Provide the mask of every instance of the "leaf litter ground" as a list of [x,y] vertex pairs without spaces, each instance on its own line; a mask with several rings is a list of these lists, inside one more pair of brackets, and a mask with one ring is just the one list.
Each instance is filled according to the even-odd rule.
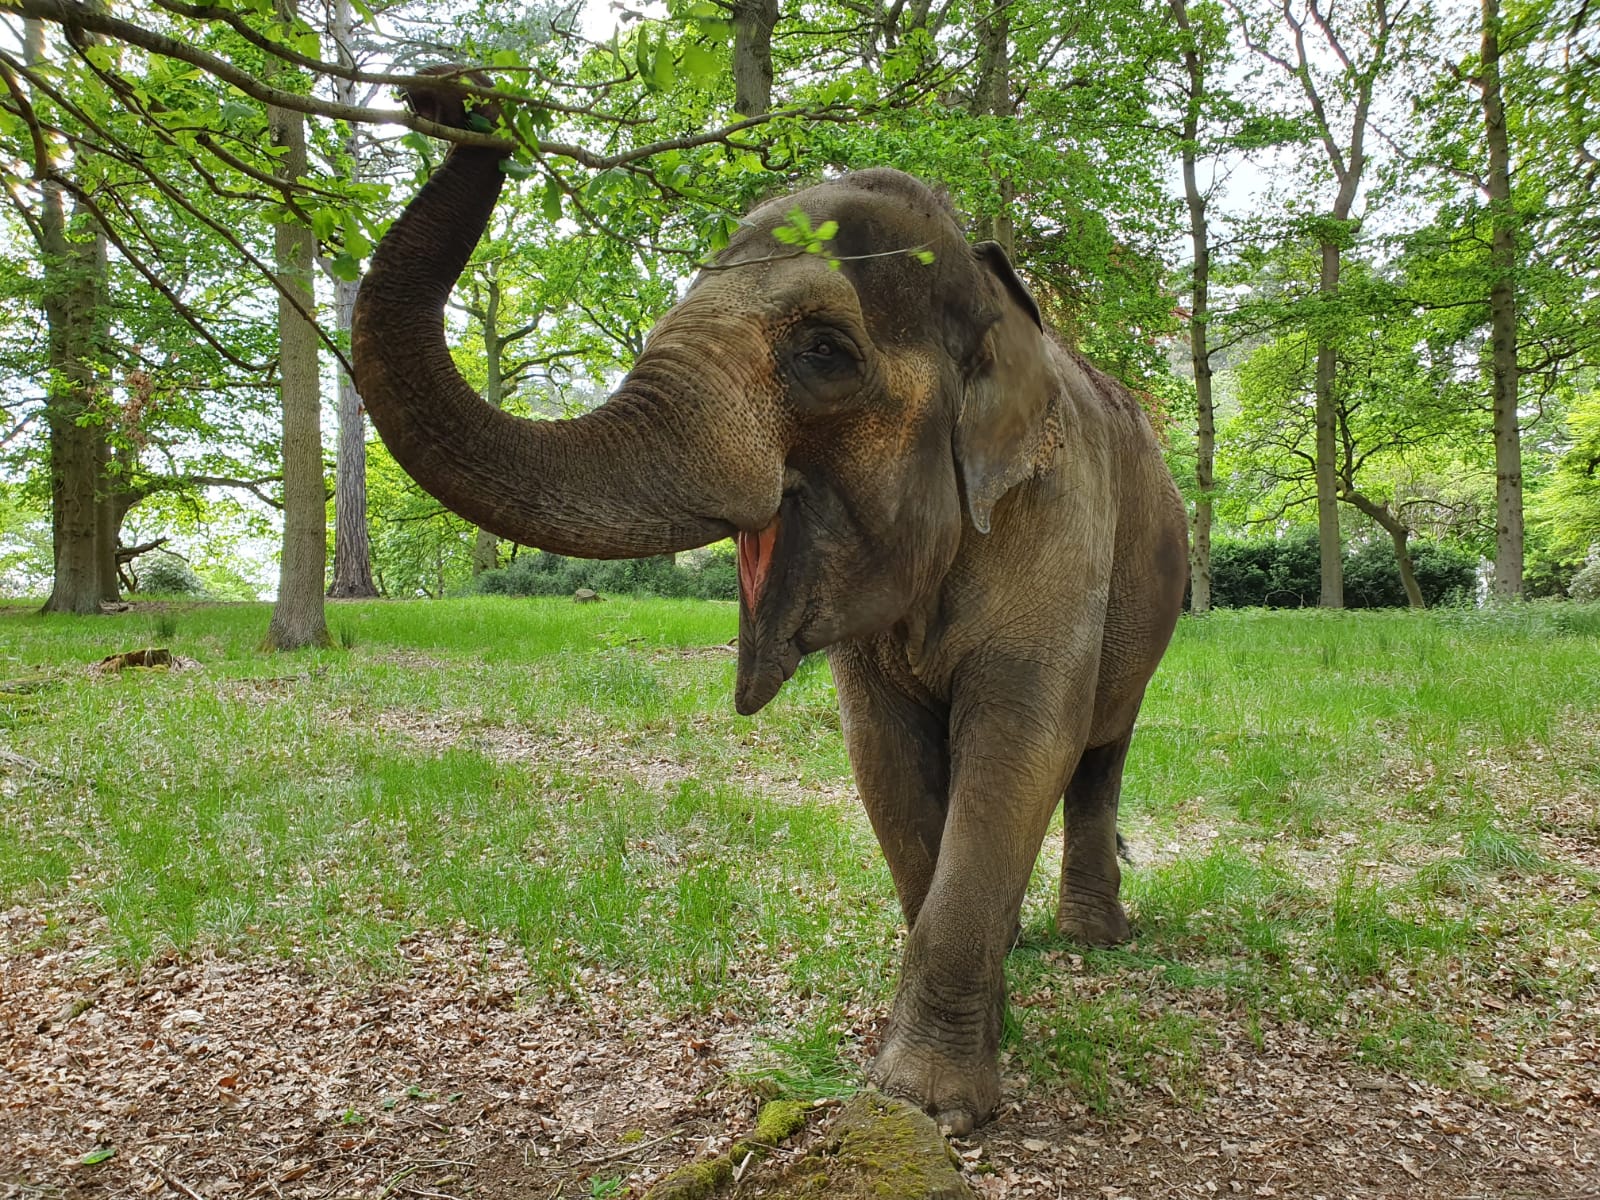
[[[363,980],[313,975],[286,963],[215,958],[152,962],[131,972],[95,954],[92,924],[56,948],[39,948],[40,918],[16,909],[4,915],[0,1186],[9,1197],[185,1195],[319,1197],[573,1197],[635,1193],[682,1163],[716,1155],[754,1123],[759,1097],[728,1074],[750,1057],[757,1030],[735,1014],[714,1010],[665,1017],[623,976],[593,977],[579,996],[554,1000],[511,948],[461,932],[408,939],[393,977]],[[1091,1111],[1068,1090],[1010,1077],[999,1120],[954,1147],[978,1196],[1587,1197],[1600,1186],[1600,1041],[1556,1038],[1525,1058],[1494,1095],[1442,1088],[1361,1067],[1338,1045],[1288,1026],[1256,1034],[1223,1017],[1204,1058],[1204,1103],[1181,1102],[1157,1087],[1127,1090],[1111,1117]],[[810,1133],[740,1181],[738,1194],[758,1196],[786,1164],[825,1136],[829,1106],[820,1105]],[[97,1148],[116,1150],[104,1163],[82,1164]],[[868,1050],[875,1030],[867,1025],[857,1047]]]

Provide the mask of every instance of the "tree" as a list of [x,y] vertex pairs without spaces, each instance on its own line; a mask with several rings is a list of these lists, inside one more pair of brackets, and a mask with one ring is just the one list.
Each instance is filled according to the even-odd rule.
[[[1408,0],[1391,7],[1390,0],[1364,0],[1343,13],[1343,25],[1335,27],[1333,8],[1324,11],[1321,0],[1282,0],[1279,11],[1289,46],[1283,50],[1244,29],[1254,51],[1280,67],[1294,81],[1306,106],[1311,134],[1320,144],[1335,188],[1331,202],[1314,224],[1320,255],[1318,295],[1329,319],[1339,290],[1343,251],[1353,245],[1358,226],[1352,217],[1369,160],[1367,142],[1375,90],[1401,48],[1395,44]],[[1323,318],[1317,342],[1315,431],[1316,500],[1322,579],[1321,606],[1343,607],[1342,560],[1338,508],[1337,345],[1332,336],[1333,320]],[[1314,51],[1307,26],[1313,26],[1320,38]]]
[[[1473,438],[1449,343],[1429,345],[1425,319],[1408,314],[1390,284],[1359,262],[1346,265],[1344,320],[1333,341],[1336,346],[1334,405],[1336,499],[1371,520],[1389,539],[1408,600],[1415,608],[1425,605],[1409,551],[1409,540],[1421,522],[1437,519],[1440,498],[1434,479],[1460,471],[1459,453]],[[1240,413],[1232,424],[1228,468],[1242,476],[1236,491],[1246,520],[1276,525],[1291,509],[1314,500],[1320,485],[1317,439],[1319,357],[1328,330],[1288,332],[1255,350],[1239,368]]]
[[1513,599],[1521,596],[1524,552],[1522,456],[1518,408],[1518,365],[1515,273],[1518,265],[1517,213],[1512,199],[1509,143],[1501,80],[1501,20],[1499,0],[1482,0],[1482,44],[1478,85],[1482,98],[1487,156],[1487,187],[1493,231],[1491,257],[1494,275],[1489,298],[1492,350],[1491,356],[1493,437],[1495,451],[1497,532],[1494,589],[1499,599]]
[[[263,645],[270,650],[287,650],[331,644],[324,613],[323,588],[326,563],[326,501],[320,422],[319,338],[314,322],[313,272],[315,247],[311,229],[285,213],[276,221],[274,231],[279,344],[279,381],[282,422],[284,520],[278,593]],[[281,150],[276,167],[277,177],[291,185],[304,176],[308,166],[304,116],[298,111],[275,106],[269,108],[272,143]],[[296,19],[294,0],[281,0],[279,15],[288,24]]]
[[[68,211],[67,199],[75,183],[37,118],[32,101],[9,69],[4,77],[13,106],[29,121],[34,177],[41,182],[38,214],[31,214],[14,191],[10,195],[37,243],[42,269],[42,302],[48,330],[45,423],[47,427],[53,564],[52,585],[44,612],[98,614],[102,600],[118,598],[112,515],[107,498],[110,451],[105,437],[102,399],[106,312],[106,238],[97,220],[79,198]],[[45,65],[44,27],[39,21],[25,22],[25,60],[31,74]]]
[[[372,576],[370,543],[367,520],[366,469],[366,425],[359,395],[349,371],[342,362],[337,371],[337,433],[334,508],[334,557],[328,596],[336,598],[364,598],[378,595]],[[354,71],[354,23],[351,0],[334,0],[328,32],[339,65]],[[329,268],[333,278],[333,295],[340,345],[348,347],[357,288],[352,269]],[[356,126],[346,124],[339,156],[351,182],[360,183],[363,171],[363,146]],[[332,80],[333,95],[339,103],[354,106],[357,99],[355,81],[347,77]]]
[[1207,68],[1217,43],[1215,38],[1206,38],[1208,23],[1191,23],[1188,0],[1167,0],[1182,39],[1179,48],[1184,74],[1179,150],[1193,261],[1190,292],[1189,339],[1197,408],[1196,431],[1195,499],[1191,527],[1191,551],[1190,612],[1204,616],[1211,608],[1211,538],[1213,511],[1215,440],[1215,411],[1212,388],[1212,358],[1209,340],[1210,262],[1211,251],[1206,198],[1199,185],[1197,162],[1200,152],[1200,130],[1208,99]]

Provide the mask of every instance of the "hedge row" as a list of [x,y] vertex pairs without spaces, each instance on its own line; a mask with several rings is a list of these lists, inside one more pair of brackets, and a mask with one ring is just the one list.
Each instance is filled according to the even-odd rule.
[[[714,548],[708,554],[676,563],[670,557],[605,561],[575,559],[539,552],[524,552],[507,567],[477,576],[473,589],[484,593],[523,596],[570,595],[581,587],[603,594],[643,594],[668,597],[737,600],[736,558],[731,544]],[[1294,608],[1316,606],[1320,595],[1319,556],[1315,530],[1304,530],[1276,539],[1236,540],[1222,537],[1213,542],[1213,606]],[[1345,602],[1349,608],[1405,607],[1408,602],[1389,542],[1373,541],[1348,549],[1344,557]],[[1477,556],[1443,543],[1415,542],[1410,548],[1419,585],[1429,606],[1470,602],[1476,589]]]
[[523,552],[505,568],[484,572],[473,583],[475,592],[520,596],[569,595],[583,587],[604,595],[638,594],[678,598],[738,600],[737,562],[731,544],[713,548],[708,554],[676,564],[670,556],[651,558],[602,561],[570,558],[542,552]]
[[[1245,540],[1218,538],[1212,546],[1212,602],[1215,607],[1256,607],[1293,608],[1317,606],[1320,596],[1320,559],[1316,530],[1297,530],[1281,538]],[[1350,608],[1404,608],[1408,602],[1390,541],[1383,538],[1346,549],[1343,557],[1345,605]],[[1476,592],[1478,556],[1447,544],[1417,541],[1409,547],[1418,583],[1428,607],[1471,602]]]

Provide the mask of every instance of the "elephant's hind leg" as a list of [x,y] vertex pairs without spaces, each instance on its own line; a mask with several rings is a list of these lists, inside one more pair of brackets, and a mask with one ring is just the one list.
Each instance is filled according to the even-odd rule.
[[1064,804],[1064,844],[1057,919],[1058,931],[1077,942],[1093,945],[1111,945],[1128,939],[1129,923],[1119,897],[1121,874],[1118,855],[1117,815],[1123,769],[1131,737],[1131,730],[1114,742],[1085,750],[1066,790]]

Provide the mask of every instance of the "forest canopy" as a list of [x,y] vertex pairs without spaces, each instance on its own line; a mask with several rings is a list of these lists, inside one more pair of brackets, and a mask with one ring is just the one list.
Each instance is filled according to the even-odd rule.
[[[1410,0],[1120,3],[684,0],[644,6],[148,0],[0,0],[0,255],[0,591],[86,614],[131,592],[279,597],[269,641],[286,646],[327,639],[321,597],[519,590],[502,572],[529,552],[471,528],[409,482],[367,428],[348,370],[349,313],[370,250],[452,141],[503,147],[511,185],[455,294],[448,317],[462,370],[488,403],[531,417],[562,417],[596,406],[642,347],[648,330],[756,200],[853,168],[893,165],[943,186],[974,237],[999,241],[1061,336],[1136,391],[1160,433],[1192,514],[1193,609],[1220,603],[1414,604],[1600,589],[1600,267],[1600,19],[1583,0],[1464,4]],[[441,62],[484,68],[460,86],[498,104],[501,120],[450,130],[404,108],[398,90]],[[639,585],[710,595],[733,578],[714,555],[688,584],[648,568],[625,575]],[[826,256],[832,231],[795,227],[794,244]],[[554,565],[519,571],[522,580],[578,578]],[[1278,572],[1294,589],[1250,584]]]

